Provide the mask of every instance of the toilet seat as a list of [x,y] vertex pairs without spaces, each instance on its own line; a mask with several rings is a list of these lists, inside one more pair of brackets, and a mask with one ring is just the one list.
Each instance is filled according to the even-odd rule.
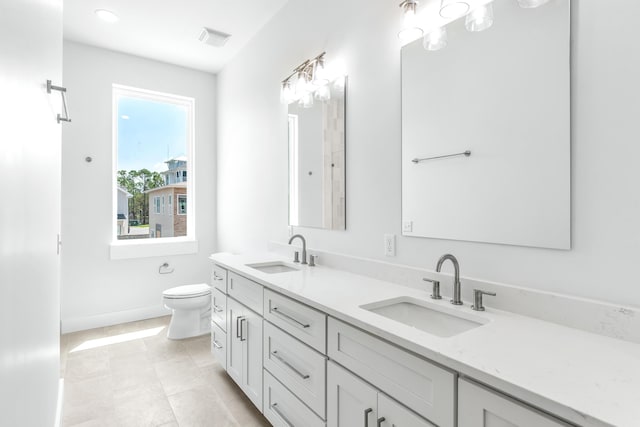
[[204,283],[201,284],[185,285],[172,288],[168,289],[163,292],[163,297],[170,299],[176,299],[193,298],[207,295],[211,293],[211,287]]

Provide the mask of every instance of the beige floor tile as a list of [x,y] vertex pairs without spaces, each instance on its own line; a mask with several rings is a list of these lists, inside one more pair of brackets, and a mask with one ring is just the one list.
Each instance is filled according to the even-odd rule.
[[74,382],[109,375],[109,359],[103,354],[94,352],[81,355],[71,354],[67,357],[65,372],[65,382]]
[[68,427],[126,427],[130,426],[179,427],[261,427],[270,425],[210,354],[210,335],[183,340],[168,340],[164,331],[155,336],[71,353],[67,353],[87,340],[168,325],[170,316],[145,320],[61,336],[61,363],[66,362],[66,368],[61,364],[61,371],[65,373],[65,397],[63,426]]
[[168,397],[170,403],[176,418],[180,426],[199,427],[242,427],[236,420],[212,388],[207,386],[203,386],[172,395]]

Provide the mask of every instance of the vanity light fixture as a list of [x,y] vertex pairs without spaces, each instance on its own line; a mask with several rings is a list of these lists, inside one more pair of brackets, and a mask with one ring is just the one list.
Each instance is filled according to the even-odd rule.
[[320,54],[312,59],[305,61],[296,67],[291,74],[282,81],[281,86],[281,94],[280,99],[283,104],[289,104],[298,101],[302,107],[309,108],[313,106],[314,98],[324,102],[330,100],[330,90],[329,86],[332,80],[326,67],[325,60],[325,51]]
[[489,28],[493,25],[493,7],[492,3],[487,3],[487,4],[477,7],[467,14],[465,21],[465,26],[468,31],[473,32],[478,32],[483,31]]
[[426,50],[431,51],[436,51],[446,47],[448,39],[447,36],[446,27],[442,26],[444,27],[439,27],[431,31],[424,36],[423,42],[423,46]]
[[455,19],[459,18],[463,16],[469,11],[470,7],[469,3],[464,1],[456,0],[441,0],[441,5],[439,13],[442,18],[449,19]]
[[99,18],[103,21],[109,23],[114,23],[118,21],[119,17],[113,12],[109,10],[103,9],[96,9],[94,12],[98,18]]
[[517,0],[521,8],[536,8],[541,6],[549,2],[551,0]]
[[[471,9],[469,2],[460,0],[440,0],[440,6],[439,15],[450,22],[466,15],[465,20],[465,28],[471,32],[478,32],[483,31],[493,26],[494,20],[492,0]],[[419,34],[424,33],[423,42],[423,47],[429,51],[436,51],[444,48],[447,44],[447,37],[446,24],[426,32],[419,26],[416,17],[417,0],[404,0],[399,6],[404,8],[405,24],[398,36],[405,44],[419,37]],[[521,8],[535,8],[543,5],[552,0],[516,0]]]

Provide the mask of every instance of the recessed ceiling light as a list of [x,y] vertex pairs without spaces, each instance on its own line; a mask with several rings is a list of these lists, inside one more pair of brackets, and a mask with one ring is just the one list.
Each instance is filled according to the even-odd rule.
[[118,21],[119,19],[117,15],[113,12],[105,9],[96,9],[94,12],[100,19],[108,23],[114,23]]

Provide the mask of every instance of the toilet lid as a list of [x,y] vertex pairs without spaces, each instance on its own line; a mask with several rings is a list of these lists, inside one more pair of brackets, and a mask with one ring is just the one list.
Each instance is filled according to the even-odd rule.
[[163,292],[163,297],[174,298],[184,298],[201,296],[206,295],[211,293],[211,287],[208,285],[203,283],[201,284],[185,285],[172,288],[168,289]]

